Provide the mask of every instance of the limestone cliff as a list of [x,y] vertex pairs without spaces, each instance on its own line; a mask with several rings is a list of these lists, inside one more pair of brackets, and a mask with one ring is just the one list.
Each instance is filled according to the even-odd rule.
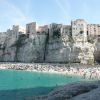
[[44,53],[45,45],[46,35],[35,35],[35,36],[31,38],[27,38],[24,42],[19,48],[17,52],[17,60],[20,62],[43,62],[44,60]]
[[49,40],[47,48],[46,62],[53,62],[53,63],[57,62],[60,63],[58,62],[65,63],[69,63],[67,62],[72,63],[80,63],[89,64],[93,64],[94,62],[94,57],[93,52],[94,54],[94,48],[93,44],[86,42],[82,43],[84,42],[74,41],[73,40],[70,36],[65,35],[61,35],[63,36],[60,36],[60,38],[56,38],[50,37]]
[[18,38],[17,36],[17,39],[15,34],[5,34],[7,35],[0,36],[0,61],[13,62],[28,62],[26,63],[35,62],[42,62],[59,63],[76,63],[93,64],[94,62],[94,45],[90,43],[86,42],[80,42],[80,39],[77,38],[77,41],[73,41],[73,38],[70,36],[65,34],[61,35],[57,35],[56,33],[56,37],[54,34],[50,36],[46,34],[35,34],[30,37],[24,34],[20,34]]
[[46,36],[45,34],[43,35],[44,34],[40,35],[35,35],[31,38],[28,38],[26,35],[22,34],[18,36],[20,37],[16,38],[15,35],[11,36],[11,33],[10,35],[6,35],[3,39],[1,36],[0,47],[0,61],[11,62],[43,62],[44,60],[44,54],[45,44]]
[[97,62],[100,62],[100,38],[97,38],[99,39],[95,42],[95,46],[94,57]]

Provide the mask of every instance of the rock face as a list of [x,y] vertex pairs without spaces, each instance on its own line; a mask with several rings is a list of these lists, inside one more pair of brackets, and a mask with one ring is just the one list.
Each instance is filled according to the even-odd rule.
[[14,43],[15,45],[16,39],[15,35],[10,36],[9,34],[6,38],[5,42],[4,47],[3,60],[7,62],[7,61],[12,62],[16,61],[15,60],[16,52],[16,46],[13,46]]
[[47,47],[46,62],[58,62],[59,63],[60,62],[65,63],[69,61],[70,59],[69,60],[70,56],[70,51],[71,53],[70,49],[71,51],[71,45],[70,47],[71,43],[69,41],[68,36],[64,37],[56,38],[49,38],[49,41]]
[[43,62],[44,60],[44,53],[45,45],[46,35],[37,35],[31,38],[29,38],[25,40],[23,45],[18,49],[17,58],[19,62]]
[[75,83],[72,84],[59,87],[54,90],[47,95],[46,96],[34,97],[33,96],[32,100],[100,100],[100,81],[96,82],[89,82]]
[[[28,36],[24,34],[20,34],[19,37],[15,34],[14,33],[10,33],[5,35],[0,35],[0,61],[13,62],[25,62],[29,63],[30,62],[42,62],[59,63],[78,63],[89,64],[93,64],[94,62],[94,45],[85,41],[84,44],[81,40],[80,42],[81,39],[77,39],[77,41],[74,41],[72,37],[66,34],[60,34],[60,31],[62,31],[58,28],[55,29],[57,30],[51,30],[54,31],[51,35],[47,35],[42,33],[43,34],[35,34],[29,37]],[[60,25],[59,26],[60,28]]]
[[10,62],[14,61],[15,55],[16,47],[12,47],[12,45],[16,42],[16,38],[14,34],[13,35],[11,34],[2,34],[4,35],[0,35],[0,41],[1,39],[0,44],[0,53],[1,51],[0,56],[0,61],[10,61]]
[[96,40],[95,46],[94,57],[96,61],[100,63],[100,37],[97,42]]
[[44,60],[44,53],[46,36],[45,34],[43,35],[44,34],[40,35],[35,35],[31,38],[29,38],[25,35],[24,34],[20,35],[19,36],[17,39],[15,35],[8,34],[10,35],[5,34],[7,35],[0,37],[0,61],[11,62],[29,62],[27,63],[32,62],[43,62]]
[[4,52],[5,46],[6,34],[1,34],[0,37],[0,61],[3,61]]
[[74,42],[72,38],[69,37],[71,36],[64,35],[59,38],[55,38],[51,37],[50,36],[47,48],[46,62],[51,62],[55,63],[53,62],[69,63],[67,62],[76,63],[91,64],[95,63],[94,62],[94,57],[93,52],[94,54],[94,48],[92,44],[87,42],[81,42],[77,41],[79,42]]

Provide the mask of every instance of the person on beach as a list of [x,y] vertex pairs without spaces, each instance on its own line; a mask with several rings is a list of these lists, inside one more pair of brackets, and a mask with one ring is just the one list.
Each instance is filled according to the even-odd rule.
[[86,77],[86,73],[84,73],[83,76],[84,80]]
[[91,72],[89,79],[92,79],[92,74]]

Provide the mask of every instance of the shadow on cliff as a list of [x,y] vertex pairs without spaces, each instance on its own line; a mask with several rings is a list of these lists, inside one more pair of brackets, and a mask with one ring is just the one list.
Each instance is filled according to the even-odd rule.
[[80,48],[76,47],[74,47],[74,43],[75,43],[72,37],[65,34],[65,35],[60,36],[58,37],[59,36],[55,37],[53,36],[49,37],[49,40],[47,46],[46,52],[46,56],[44,57],[46,57],[45,62],[50,63],[80,63],[79,58],[78,57],[80,52]]
[[0,90],[0,100],[31,100],[31,99],[33,96],[46,95],[53,90],[54,90],[55,87],[38,87],[34,88],[23,89],[11,90]]

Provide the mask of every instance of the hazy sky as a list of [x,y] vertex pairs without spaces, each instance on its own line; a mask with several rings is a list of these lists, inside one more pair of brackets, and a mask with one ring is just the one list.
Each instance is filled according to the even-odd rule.
[[85,19],[87,22],[92,23],[100,23],[100,0],[0,0],[0,31],[4,31],[6,30],[14,24],[23,26],[27,23],[36,21],[39,25],[48,24],[52,23],[53,22],[68,24],[70,24],[70,21],[74,19],[81,18]]

